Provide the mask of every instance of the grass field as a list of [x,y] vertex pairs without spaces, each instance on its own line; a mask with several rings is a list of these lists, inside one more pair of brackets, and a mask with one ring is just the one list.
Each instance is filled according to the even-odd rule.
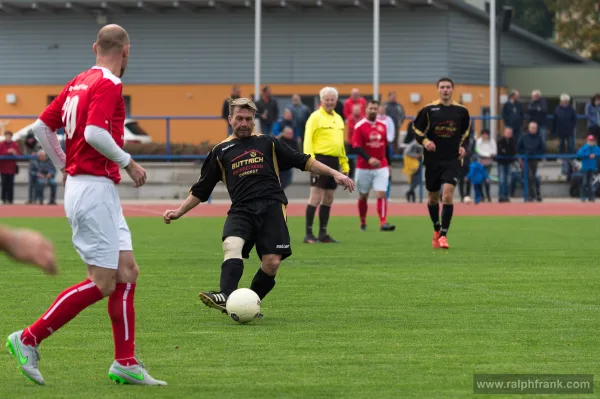
[[[303,218],[289,218],[294,255],[283,263],[274,291],[263,302],[264,319],[248,325],[236,325],[224,315],[203,306],[197,297],[198,291],[218,288],[221,258],[220,239],[223,218],[184,219],[166,227],[156,218],[129,218],[137,259],[142,269],[136,296],[139,353],[154,377],[168,381],[168,388],[113,386],[106,375],[114,354],[106,301],[93,306],[41,345],[40,369],[48,385],[36,387],[18,373],[14,360],[7,356],[0,358],[0,399],[37,398],[197,398],[448,398],[473,397],[473,373],[572,373],[595,374],[600,371],[600,289],[599,256],[596,248],[600,227],[597,217],[455,217],[449,236],[451,251],[431,250],[431,225],[425,217],[399,217],[390,219],[399,227],[394,233],[357,232],[357,218],[337,217],[330,222],[332,236],[344,241],[338,245],[302,245]],[[61,290],[84,279],[84,269],[71,244],[69,227],[65,218],[5,219],[1,223],[36,228],[51,236],[57,247],[62,275],[50,279],[37,270],[2,261],[0,324],[4,337],[37,319]],[[246,264],[241,286],[248,286],[259,264],[254,252]]]

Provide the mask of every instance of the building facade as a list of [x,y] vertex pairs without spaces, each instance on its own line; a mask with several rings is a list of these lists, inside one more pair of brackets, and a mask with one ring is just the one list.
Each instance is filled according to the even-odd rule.
[[[95,63],[91,47],[98,29],[106,22],[121,24],[129,31],[132,43],[129,67],[123,79],[133,115],[219,115],[222,102],[233,84],[241,84],[244,96],[252,93],[254,46],[254,10],[243,7],[235,10],[204,9],[192,13],[174,9],[152,12],[143,9],[106,13],[106,21],[97,14],[75,12],[1,14],[0,22],[0,115],[37,114],[68,80]],[[439,8],[417,4],[407,9],[385,7],[381,13],[380,42],[380,94],[385,96],[389,90],[396,90],[410,114],[435,97],[434,83],[440,76],[451,76],[463,92],[473,99],[468,105],[472,114],[478,115],[489,102],[487,85],[489,80],[489,31],[484,12],[457,0]],[[268,7],[263,11],[262,28],[261,82],[271,85],[276,96],[287,97],[294,93],[315,96],[322,85],[336,85],[344,95],[357,85],[366,94],[372,94],[372,11],[360,8],[295,10],[279,7]],[[517,30],[507,33],[502,41],[502,65],[528,67],[582,63],[584,59],[549,45],[541,45]],[[223,121],[173,122],[172,136],[175,141],[213,141],[223,135]],[[143,122],[157,141],[164,138],[164,121]],[[420,93],[422,103],[410,104],[410,93]],[[16,104],[6,104],[3,94],[16,94]],[[14,121],[12,129],[26,123]]]

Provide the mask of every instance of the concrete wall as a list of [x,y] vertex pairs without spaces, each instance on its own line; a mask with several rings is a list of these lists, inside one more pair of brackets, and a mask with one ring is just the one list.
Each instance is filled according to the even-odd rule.
[[600,92],[600,66],[596,65],[591,66],[583,65],[565,65],[561,66],[525,67],[510,67],[506,68],[506,79],[507,87],[512,88],[518,88],[520,92],[526,94],[535,89],[540,89],[545,97],[557,97],[564,93],[568,93],[573,97],[581,97],[590,98],[594,95]]

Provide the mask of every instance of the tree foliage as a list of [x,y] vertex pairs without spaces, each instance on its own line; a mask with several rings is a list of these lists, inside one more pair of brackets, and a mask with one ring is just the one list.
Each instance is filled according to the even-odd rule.
[[516,25],[532,33],[545,39],[552,38],[554,33],[553,13],[544,0],[499,0],[497,3],[497,12],[501,12],[502,6],[509,6],[513,8],[512,22]]
[[546,0],[549,7],[555,14],[555,26],[557,37],[556,42],[560,46],[578,53],[593,60],[600,61],[600,2],[597,0]]

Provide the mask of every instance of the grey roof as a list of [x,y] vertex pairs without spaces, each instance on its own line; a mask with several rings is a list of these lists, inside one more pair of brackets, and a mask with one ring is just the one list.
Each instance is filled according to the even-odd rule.
[[[249,8],[254,6],[254,0],[124,0],[117,1],[85,0],[66,1],[62,0],[45,0],[41,1],[21,0],[12,0],[6,1],[0,0],[0,15],[22,14],[36,12],[55,14],[70,12],[80,13],[85,12],[100,14],[107,13],[142,12],[158,13],[167,11],[196,12],[211,9],[235,10],[237,8]],[[396,8],[410,12],[418,11],[424,7],[432,7],[443,10],[455,9],[489,24],[489,13],[461,0],[380,0],[380,7],[385,8]],[[262,0],[262,5],[265,9],[276,8],[287,8],[294,10],[305,8],[327,8],[341,10],[345,8],[362,8],[366,10],[372,8],[373,0]],[[595,62],[560,47],[523,29],[511,24],[510,33],[534,45],[543,47],[547,51],[560,55],[575,62],[596,64]]]

